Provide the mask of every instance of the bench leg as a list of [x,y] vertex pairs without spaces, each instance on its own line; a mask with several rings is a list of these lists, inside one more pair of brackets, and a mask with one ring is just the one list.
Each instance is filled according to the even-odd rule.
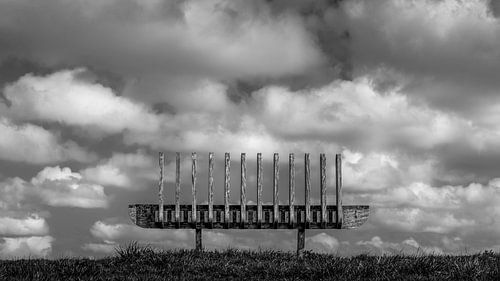
[[305,246],[305,230],[304,228],[300,228],[298,229],[297,238],[297,256],[299,257],[303,257],[303,254]]
[[200,228],[196,228],[195,241],[196,239],[196,249],[197,251],[201,251],[203,250],[202,243],[202,229]]

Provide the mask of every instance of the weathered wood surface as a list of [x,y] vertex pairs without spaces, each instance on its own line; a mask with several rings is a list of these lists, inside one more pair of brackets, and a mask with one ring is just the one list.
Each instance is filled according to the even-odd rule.
[[240,203],[241,209],[240,213],[241,217],[241,223],[244,227],[247,220],[246,213],[246,154],[242,152],[241,157],[241,171],[240,192]]
[[294,212],[295,196],[295,173],[294,154],[290,152],[289,157],[289,204],[290,208],[289,212],[290,216],[289,223],[292,227],[295,225],[295,216]]
[[229,209],[230,189],[230,155],[229,153],[225,153],[225,170],[224,191],[224,195],[225,213],[224,215],[225,221],[229,221]]
[[343,216],[344,212],[341,210],[343,209],[342,202],[342,186],[341,165],[341,154],[336,154],[336,197],[337,217],[336,222],[337,224],[342,225],[343,221]]
[[175,215],[177,224],[180,220],[180,189],[181,185],[180,172],[180,161],[181,161],[179,152],[177,152],[176,155],[176,165],[175,184],[175,206],[176,204],[175,211]]
[[273,197],[274,213],[274,222],[278,224],[279,218],[279,214],[278,210],[279,202],[279,192],[278,188],[279,182],[279,155],[278,153],[274,153],[273,160]]
[[327,216],[326,208],[327,204],[326,199],[327,199],[326,192],[326,159],[325,154],[320,154],[320,193],[321,213],[321,218],[322,222],[326,222],[327,220],[326,216]]
[[163,152],[159,152],[159,167],[160,171],[159,184],[159,192],[158,190],[159,203],[160,215],[159,220],[162,221],[163,221],[163,208],[162,210],[164,203],[163,197],[164,181],[164,154]]
[[[346,229],[357,228],[367,221],[369,216],[369,206],[363,205],[351,205],[343,206],[342,211],[343,223],[339,225],[336,221],[336,213],[337,207],[334,205],[327,206],[327,219],[326,223],[321,223],[321,205],[314,205],[310,206],[310,211],[314,214],[310,222],[306,224],[305,215],[305,205],[295,205],[294,212],[297,223],[293,227],[286,219],[276,223],[273,222],[274,214],[273,215],[274,205],[263,205],[262,207],[264,216],[261,224],[257,223],[257,205],[247,205],[246,208],[248,221],[243,225],[241,222],[239,214],[241,211],[241,205],[229,205],[228,220],[225,220],[226,205],[213,205],[213,213],[214,221],[210,223],[208,217],[208,205],[197,205],[197,211],[199,215],[198,222],[196,227],[205,228],[224,228],[239,229],[243,228],[256,229],[294,229],[298,228],[311,229]],[[164,222],[159,221],[159,208],[158,204],[134,204],[129,206],[129,214],[132,221],[137,225],[144,228],[156,228],[173,229],[177,228],[188,229],[194,228],[190,214],[192,209],[192,205],[180,205],[180,223],[176,225],[174,216],[175,210],[175,205],[164,205]],[[290,205],[278,205],[279,212],[278,217],[282,217],[289,218]]]
[[258,207],[257,214],[257,222],[259,225],[262,221],[262,197],[263,177],[262,156],[262,154],[258,152],[257,157],[257,209]]
[[208,208],[209,216],[209,222],[213,222],[213,207],[214,187],[214,179],[213,175],[214,167],[214,153],[210,151],[209,156],[209,160],[208,181],[208,188],[209,186],[208,195],[208,202],[209,210]]
[[306,223],[309,223],[311,218],[310,213],[310,194],[311,190],[310,173],[310,162],[309,153],[305,153],[304,158],[304,163],[305,171],[304,175],[305,183],[305,209]]
[[192,221],[195,223],[197,221],[197,217],[196,198],[196,186],[197,166],[197,155],[194,151],[192,154],[192,202]]

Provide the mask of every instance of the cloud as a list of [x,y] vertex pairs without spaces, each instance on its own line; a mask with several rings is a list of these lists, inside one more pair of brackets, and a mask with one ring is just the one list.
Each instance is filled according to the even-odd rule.
[[500,201],[500,189],[498,189],[498,179],[494,179],[486,185],[472,183],[467,186],[449,186],[435,187],[420,183],[415,183],[408,186],[404,186],[391,189],[384,193],[373,195],[371,199],[375,208],[370,220],[382,227],[388,227],[395,230],[409,232],[461,233],[463,235],[473,235],[480,231],[487,231],[491,233],[500,233],[500,222],[497,218],[500,213],[500,209],[497,206]]
[[[497,206],[500,201],[499,179],[495,178],[484,184],[472,182],[467,183],[471,179],[467,176],[463,176],[460,181],[466,183],[456,185],[442,184],[443,175],[450,175],[440,164],[437,156],[410,156],[405,153],[377,153],[373,152],[365,154],[344,149],[343,173],[344,185],[344,202],[360,204],[369,204],[372,208],[368,224],[379,229],[401,232],[428,232],[472,237],[483,231],[493,234],[500,232],[500,225],[497,217],[500,210]],[[329,202],[335,200],[334,196],[329,196]]]
[[370,75],[350,81],[336,81],[324,87],[309,90],[293,91],[283,87],[271,86],[254,93],[258,110],[253,116],[259,117],[259,123],[266,124],[267,130],[274,135],[286,139],[295,139],[320,140],[348,145],[357,149],[370,149],[374,150],[398,147],[409,149],[427,150],[437,146],[452,143],[457,139],[465,140],[472,145],[476,129],[460,117],[412,103],[400,89],[395,89],[389,92],[381,92],[377,90]]
[[49,230],[46,220],[36,214],[32,214],[34,215],[24,218],[0,217],[0,235],[8,236],[15,235],[15,236],[22,235],[22,236],[29,235],[44,235],[48,234]]
[[[323,55],[312,36],[304,26],[303,19],[293,11],[283,11],[277,17],[266,3],[239,1],[230,2],[218,1],[149,2],[137,1],[116,2],[93,3],[86,1],[79,1],[75,3],[53,0],[41,6],[28,2],[4,2],[1,6],[2,25],[0,25],[1,53],[22,57],[30,57],[48,64],[90,64],[100,68],[110,68],[123,73],[145,73],[158,72],[195,74],[202,73],[220,77],[273,76],[278,77],[305,73],[323,64]],[[22,16],[27,21],[19,21]],[[23,42],[14,45],[10,42]]]
[[[171,230],[167,231],[160,229],[143,229],[133,225],[117,223],[108,223],[101,221],[96,221],[89,230],[92,236],[104,242],[108,245],[121,245],[125,246],[132,241],[136,241],[142,244],[154,245],[155,247],[168,248],[187,248],[191,247],[190,237],[194,237],[194,234],[190,235],[189,234],[194,231],[188,230]],[[87,249],[96,249],[96,246],[87,246]]]
[[444,78],[451,76],[474,79],[481,79],[488,78],[491,82],[495,72],[500,66],[499,62],[500,53],[496,47],[500,41],[498,19],[493,16],[489,7],[489,1],[484,0],[464,1],[447,0],[443,1],[398,1],[386,0],[383,5],[376,4],[370,1],[346,1],[344,6],[353,36],[352,44],[357,62],[367,64],[386,64],[411,73],[425,74],[427,76],[438,75]]
[[15,210],[22,209],[21,201],[25,200],[26,190],[25,181],[20,178],[16,177],[14,178],[10,178],[0,182],[0,208],[4,214],[5,213],[10,210]]
[[106,133],[118,133],[126,129],[142,132],[152,132],[158,129],[160,121],[147,107],[123,97],[116,96],[113,90],[91,80],[85,79],[85,69],[76,69],[72,70],[64,70],[40,77],[29,74],[25,75],[15,82],[6,86],[4,90],[5,96],[10,103],[9,114],[19,120],[40,120],[65,124]]
[[83,251],[84,250],[99,253],[101,253],[109,255],[114,253],[117,246],[116,244],[98,243],[87,243],[82,246]]
[[306,239],[306,246],[308,250],[310,249],[316,251],[314,252],[329,253],[334,253],[339,249],[340,243],[336,238],[327,234],[323,232],[323,233],[318,234],[313,236]]
[[88,152],[73,141],[62,142],[58,136],[42,127],[30,124],[16,125],[6,118],[0,116],[0,130],[2,133],[0,136],[0,158],[11,161],[39,164],[52,163],[60,161],[74,160],[81,162],[87,162],[95,160],[96,155]]
[[94,184],[86,183],[82,181],[82,176],[78,173],[73,173],[70,168],[66,167],[61,169],[58,165],[55,167],[46,167],[41,171],[31,180],[32,190],[45,204],[57,207],[66,206],[70,207],[91,208],[104,208],[108,207],[108,198],[102,186]]
[[[343,6],[351,35],[351,50],[357,75],[381,67],[394,70],[401,76],[405,76],[408,80],[406,85],[410,96],[419,100],[424,100],[432,106],[469,115],[482,114],[483,107],[487,107],[493,102],[498,103],[498,89],[500,85],[496,75],[500,70],[500,52],[497,47],[500,43],[500,29],[499,20],[492,12],[489,2],[497,2],[485,0],[461,1],[452,0],[436,1],[403,1],[385,0],[382,4],[371,1],[344,1]],[[380,80],[381,84],[388,84],[393,78]]]
[[444,254],[443,250],[439,247],[435,246],[421,246],[415,239],[411,237],[399,243],[390,242],[386,242],[382,240],[379,236],[374,236],[371,240],[365,241],[358,241],[356,245],[364,247],[370,251],[370,253],[378,255],[383,254],[393,254],[397,255],[402,254],[410,255],[419,254],[426,254],[431,255]]
[[48,256],[52,250],[52,243],[54,240],[54,238],[50,236],[30,236],[32,237],[8,238],[0,238],[0,257],[8,259],[12,259],[34,257],[39,257],[43,258]]
[[[0,209],[4,209],[7,213],[10,211],[20,212],[26,214],[26,210],[33,208],[40,209],[40,204],[58,207],[64,206],[69,207],[92,208],[104,208],[108,207],[110,198],[105,194],[102,186],[86,182],[80,174],[72,172],[70,168],[66,167],[62,168],[57,166],[53,167],[46,167],[28,182],[19,178],[10,178],[4,181],[0,182],[0,195],[2,195],[2,199],[0,199]],[[35,221],[41,219],[34,216]],[[30,223],[34,221],[28,220]]]
[[[136,241],[142,245],[150,245],[162,249],[191,249],[195,247],[194,241],[195,235],[194,230],[184,229],[172,230],[152,229],[145,229],[129,224],[107,222],[100,220],[94,223],[90,229],[92,236],[100,241],[87,243],[83,247],[89,250],[101,251],[110,250],[111,245],[116,246],[120,245],[125,246],[132,241]],[[264,230],[250,230],[238,233],[231,233],[226,231],[214,230],[203,230],[202,236],[204,249],[217,249],[217,250],[230,248],[247,250],[272,249],[287,251],[294,249],[296,241],[291,239],[296,237],[288,231]],[[322,241],[318,241],[325,237],[320,237],[315,245],[322,245],[327,247],[333,246],[334,240],[327,238]]]
[[[103,161],[96,166],[86,168],[80,172],[86,180],[105,186],[108,185],[133,189],[137,189],[144,185],[144,180],[155,180],[158,178],[156,161],[143,150],[139,150],[135,153],[113,153],[112,157]],[[168,178],[172,178],[171,173],[167,173]],[[166,169],[173,168],[167,166]]]
[[125,144],[147,145],[155,149],[164,148],[171,150],[189,150],[208,151],[222,147],[227,151],[267,152],[280,151],[286,152],[291,151],[304,152],[304,147],[315,147],[316,152],[338,152],[343,145],[360,151],[373,150],[379,151],[401,149],[419,153],[444,146],[460,143],[472,150],[477,150],[483,147],[492,146],[487,137],[493,137],[492,133],[477,127],[468,120],[456,115],[430,108],[422,104],[415,103],[408,99],[405,92],[400,87],[384,93],[378,90],[370,74],[352,81],[335,81],[323,87],[295,91],[281,86],[269,86],[252,93],[249,98],[239,104],[227,103],[216,111],[201,108],[197,111],[183,110],[165,118],[159,131],[149,134],[131,131],[127,132],[124,137]]

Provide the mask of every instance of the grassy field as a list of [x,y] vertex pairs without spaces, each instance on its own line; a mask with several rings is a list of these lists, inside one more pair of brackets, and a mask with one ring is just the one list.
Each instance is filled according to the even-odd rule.
[[492,252],[462,256],[432,256],[428,255],[408,256],[377,256],[361,255],[347,258],[306,252],[302,258],[297,258],[294,254],[271,251],[263,251],[257,252],[230,250],[219,252],[197,252],[193,250],[168,251],[158,252],[146,247],[142,247],[132,244],[125,248],[117,249],[115,256],[97,260],[72,258],[54,260],[38,259],[0,260],[0,280],[180,280],[211,280],[216,279],[233,280],[337,280],[478,280],[500,280],[500,254]]

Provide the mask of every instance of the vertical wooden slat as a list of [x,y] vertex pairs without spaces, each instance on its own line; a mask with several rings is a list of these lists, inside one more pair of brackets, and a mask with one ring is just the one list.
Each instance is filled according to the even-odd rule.
[[262,159],[262,155],[261,153],[257,153],[257,221],[259,225],[262,223],[262,184],[263,176]]
[[342,185],[341,164],[341,154],[336,154],[336,164],[335,162],[336,168],[336,207],[337,209],[336,224],[339,229],[342,227],[343,218],[342,201]]
[[320,188],[321,192],[320,196],[321,204],[321,218],[322,228],[326,227],[327,217],[327,207],[326,209],[327,204],[326,199],[327,199],[326,192],[326,158],[325,154],[320,154]]
[[241,223],[242,225],[246,224],[247,220],[246,215],[246,155],[245,153],[241,153],[241,183],[240,188],[241,186],[240,195],[241,216]]
[[176,174],[175,178],[176,184],[175,183],[176,188],[175,193],[175,219],[177,226],[179,225],[180,221],[180,187],[181,183],[180,176],[180,154],[178,151],[176,154]]
[[294,154],[290,152],[289,157],[289,208],[290,206],[289,215],[289,224],[293,227],[295,224],[294,208],[295,196],[295,171],[294,158]]
[[214,153],[210,151],[209,156],[209,161],[208,182],[208,186],[209,190],[208,195],[208,205],[209,203],[208,210],[208,219],[209,223],[213,223],[213,204],[214,184],[213,172],[214,166]]
[[273,203],[274,207],[273,211],[274,215],[274,219],[273,221],[275,225],[278,223],[279,217],[279,193],[278,189],[279,175],[279,155],[278,153],[274,153],[273,162],[273,191]]
[[229,208],[230,188],[230,155],[229,153],[225,153],[225,169],[224,194],[224,202],[225,206],[224,215],[226,226],[228,226],[229,218]]
[[310,192],[311,188],[310,177],[310,162],[309,153],[305,153],[304,161],[305,169],[305,175],[304,173],[305,181],[305,220],[307,227],[309,224],[311,219],[310,210]]
[[159,204],[158,219],[160,222],[164,222],[163,213],[163,207],[164,203],[163,198],[164,178],[164,154],[163,152],[159,152],[159,166],[160,170],[159,189],[158,195],[159,199]]
[[197,163],[197,156],[196,152],[193,152],[192,155],[192,202],[192,222],[195,223],[196,223],[196,206],[197,202],[196,197],[196,183]]

